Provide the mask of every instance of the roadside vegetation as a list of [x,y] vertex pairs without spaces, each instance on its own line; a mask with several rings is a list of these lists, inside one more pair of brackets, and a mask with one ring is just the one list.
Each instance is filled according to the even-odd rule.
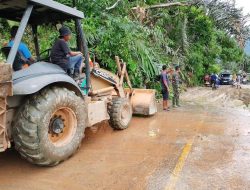
[[[91,55],[95,55],[97,61],[104,67],[114,70],[116,69],[114,58],[116,54],[121,57],[128,65],[130,76],[135,87],[149,87],[157,88],[155,81],[156,76],[159,72],[162,64],[167,64],[170,68],[177,64],[182,66],[184,81],[190,86],[200,84],[203,76],[207,73],[219,72],[222,69],[228,69],[233,70],[242,69],[249,70],[250,60],[244,53],[243,50],[244,45],[250,34],[249,28],[247,24],[248,15],[243,15],[242,10],[236,8],[232,1],[209,0],[203,1],[198,0],[190,1],[180,1],[180,2],[161,0],[97,0],[99,1],[88,0],[82,1],[76,0],[76,7],[84,12],[86,17],[83,23],[90,49]],[[56,27],[44,26],[39,31],[41,40],[40,45],[43,50],[50,48],[54,40],[57,36]],[[11,23],[4,20],[0,20],[0,43],[3,44],[8,38],[8,33]],[[31,35],[31,31],[27,30],[25,40],[32,48]],[[60,2],[73,7],[72,0],[57,0]],[[66,25],[72,26],[71,22]]]

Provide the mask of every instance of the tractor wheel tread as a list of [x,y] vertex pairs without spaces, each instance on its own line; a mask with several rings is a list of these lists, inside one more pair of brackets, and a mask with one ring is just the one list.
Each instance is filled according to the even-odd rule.
[[[123,130],[127,128],[128,128],[130,122],[132,117],[132,108],[130,103],[128,99],[126,98],[116,98],[112,100],[112,104],[110,110],[109,108],[110,117],[110,121],[111,127],[117,130]],[[125,125],[122,121],[121,115],[122,109],[125,104],[129,105],[130,109],[130,115],[127,116],[130,117],[130,118],[126,124]]]
[[[37,165],[44,166],[54,166],[67,159],[75,153],[78,148],[81,141],[84,136],[84,131],[86,127],[86,117],[87,109],[84,101],[73,92],[65,88],[53,87],[52,88],[48,88],[40,92],[29,98],[26,102],[20,109],[16,116],[15,122],[13,128],[13,138],[15,143],[15,147],[22,157],[32,163]],[[62,102],[68,106],[72,108],[76,115],[78,120],[78,125],[77,130],[74,134],[74,137],[65,150],[68,150],[67,154],[65,154],[58,149],[59,153],[51,156],[46,152],[51,150],[44,150],[48,147],[52,146],[47,144],[42,144],[39,133],[44,130],[48,130],[47,126],[44,123],[43,117],[46,113],[48,108],[54,108]]]

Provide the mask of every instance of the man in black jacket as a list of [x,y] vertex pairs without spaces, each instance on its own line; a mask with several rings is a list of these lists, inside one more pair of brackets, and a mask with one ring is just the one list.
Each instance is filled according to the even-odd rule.
[[71,38],[71,32],[69,28],[64,26],[59,30],[60,35],[58,40],[57,40],[52,48],[51,55],[51,57],[52,63],[56,64],[63,68],[71,77],[75,79],[75,80],[79,78],[80,73],[80,69],[83,59],[82,53],[81,52],[77,52],[71,51],[71,50],[68,43]]

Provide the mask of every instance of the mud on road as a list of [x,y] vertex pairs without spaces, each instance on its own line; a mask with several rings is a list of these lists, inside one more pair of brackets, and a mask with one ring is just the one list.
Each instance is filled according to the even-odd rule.
[[238,108],[240,107],[246,109],[250,106],[250,85],[242,85],[242,89],[236,89],[235,87],[227,86],[221,86],[219,89],[215,90],[211,90],[211,88],[205,88],[201,87],[191,88],[186,91],[182,96],[182,100],[187,102],[196,103],[204,105],[207,104],[233,108]]
[[98,129],[88,129],[80,149],[77,154],[57,167],[45,168],[34,166],[21,159],[14,149],[0,154],[0,190],[86,190],[106,189],[111,190],[138,190],[142,189],[155,190],[175,189],[182,190],[190,189],[201,190],[220,189],[224,190],[237,189],[250,189],[250,114],[245,103],[239,105],[238,98],[229,98],[223,94],[233,93],[231,88],[226,88],[216,91],[203,88],[189,90],[182,96],[183,104],[181,108],[165,112],[160,111],[156,116],[148,118],[135,117],[127,131],[114,131],[105,123],[101,124]]

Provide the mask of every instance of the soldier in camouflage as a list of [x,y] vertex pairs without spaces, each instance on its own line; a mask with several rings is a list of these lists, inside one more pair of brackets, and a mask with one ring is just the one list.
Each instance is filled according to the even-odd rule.
[[172,80],[173,94],[173,107],[175,108],[180,107],[179,97],[180,95],[180,68],[181,67],[177,66],[175,67],[175,71],[172,76]]

